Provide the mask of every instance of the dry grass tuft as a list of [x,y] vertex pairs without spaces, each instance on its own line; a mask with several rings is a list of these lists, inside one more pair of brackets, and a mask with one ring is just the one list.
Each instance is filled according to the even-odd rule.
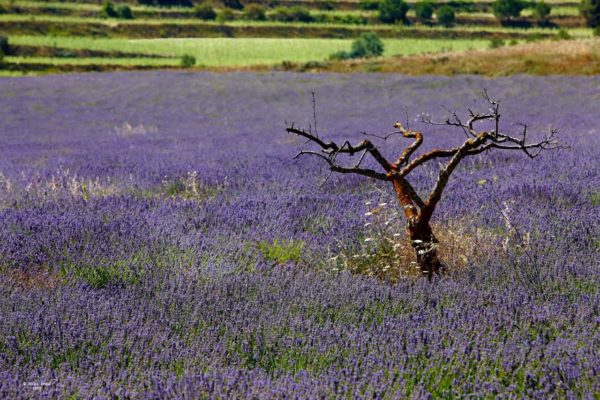
[[359,60],[332,62],[321,70],[340,72],[362,72],[369,71],[399,73],[410,75],[440,75],[475,74],[495,77],[517,74],[548,75],[554,74],[565,75],[592,75],[600,73],[600,38],[589,39],[552,41],[539,41],[512,46],[506,46],[495,49],[478,50],[403,57],[383,58],[372,60]]
[[[380,203],[366,213],[370,220],[366,225],[368,232],[367,237],[362,238],[359,245],[351,248],[347,248],[329,259],[329,267],[335,271],[346,270],[356,274],[371,276],[393,283],[407,278],[423,275],[416,261],[416,254],[401,225],[403,220],[397,213],[393,204],[389,206],[385,203]],[[465,220],[453,220],[434,224],[432,228],[438,240],[438,253],[441,259],[447,267],[447,273],[454,273],[459,272],[473,265],[481,265],[485,260],[502,252],[502,243],[505,238],[499,233],[495,233],[489,230],[475,229]]]

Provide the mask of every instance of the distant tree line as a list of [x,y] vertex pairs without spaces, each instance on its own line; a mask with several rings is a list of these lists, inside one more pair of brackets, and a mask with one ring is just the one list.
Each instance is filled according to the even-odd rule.
[[[300,6],[276,7],[277,0],[265,2],[266,6],[257,1],[250,3],[239,0],[222,0],[218,2],[225,7],[217,12],[214,3],[209,0],[201,2],[189,0],[137,0],[140,5],[167,7],[195,7],[195,16],[201,19],[227,21],[239,18],[261,21],[268,19],[283,22],[311,22],[368,24],[367,18],[360,15],[313,15],[308,8]],[[543,0],[495,0],[492,4],[492,12],[501,23],[510,24],[520,17],[523,10],[531,8],[533,19],[540,25],[548,24],[552,6]],[[452,0],[444,4],[437,4],[432,0],[418,0],[414,6],[416,21],[425,24],[437,23],[448,28],[454,24],[457,11],[472,11],[473,4],[464,0]],[[359,0],[358,5],[360,9],[377,11],[376,17],[379,22],[389,24],[408,23],[407,13],[410,7],[405,0]],[[582,0],[580,11],[589,27],[600,27],[600,0]],[[130,7],[126,5],[114,6],[110,0],[104,0],[102,11],[103,17],[130,19],[134,17]],[[325,2],[322,8],[328,10],[334,8],[333,2]],[[268,14],[267,7],[275,7]],[[231,10],[241,11],[236,14]]]

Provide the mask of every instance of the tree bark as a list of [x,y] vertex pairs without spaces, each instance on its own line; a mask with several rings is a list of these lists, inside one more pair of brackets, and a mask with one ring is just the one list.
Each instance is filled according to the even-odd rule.
[[437,246],[438,240],[435,238],[428,220],[424,221],[421,213],[416,206],[414,202],[415,195],[413,187],[402,176],[390,174],[398,202],[404,212],[406,219],[406,231],[411,241],[412,246],[416,254],[417,263],[422,273],[430,279],[436,274],[442,272],[443,266],[437,254]]
[[417,263],[423,275],[426,275],[430,281],[433,276],[442,272],[444,267],[437,254],[438,244],[438,240],[434,235],[429,224],[418,224],[415,226],[408,225],[407,229],[409,237],[410,237],[412,246],[416,254]]

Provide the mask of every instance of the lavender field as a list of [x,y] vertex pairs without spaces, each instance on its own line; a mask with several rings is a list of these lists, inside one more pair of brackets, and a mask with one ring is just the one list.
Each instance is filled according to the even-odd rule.
[[[151,72],[0,79],[0,398],[218,398],[223,399],[396,398],[599,398],[600,386],[600,78],[517,77],[493,80],[474,77],[443,78],[378,75],[227,74]],[[452,146],[465,138],[460,132],[414,122],[424,113],[444,119],[444,106],[461,112],[472,106],[482,88],[501,101],[506,130],[528,123],[532,137],[555,126],[566,149],[545,153],[533,161],[520,153],[485,153],[466,160],[454,174],[434,217],[435,227],[452,239],[449,272],[431,282],[408,272],[383,250],[402,242],[403,221],[391,188],[358,176],[334,175],[322,186],[327,170],[316,158],[292,159],[304,142],[285,132],[286,123],[313,124],[312,91],[316,92],[318,131],[329,138],[361,140],[360,131],[385,132],[407,113],[414,127],[425,131],[425,148]],[[413,183],[423,191],[434,181],[437,165],[414,172]],[[391,158],[407,145],[401,137],[381,146]]]

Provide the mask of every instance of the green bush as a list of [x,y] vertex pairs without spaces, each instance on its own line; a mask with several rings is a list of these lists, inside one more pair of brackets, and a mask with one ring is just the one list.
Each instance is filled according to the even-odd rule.
[[319,8],[322,10],[329,11],[331,11],[335,9],[335,1],[331,0],[324,0],[321,4]]
[[313,20],[315,22],[321,23],[338,24],[359,25],[363,25],[368,23],[368,19],[361,15],[349,14],[325,13],[319,13],[314,15]]
[[600,25],[599,25],[594,29],[593,34],[595,36],[596,36],[600,37]]
[[455,16],[454,9],[448,5],[444,5],[437,10],[436,15],[437,22],[445,27],[449,27],[453,25],[455,20]]
[[546,23],[551,12],[552,6],[546,3],[543,0],[539,2],[532,2],[533,12],[533,17],[540,23]]
[[331,54],[330,53],[329,59],[332,60],[347,60],[351,58],[350,53],[346,51],[338,51]]
[[113,3],[112,2],[108,0],[104,0],[102,4],[101,11],[101,16],[104,18],[114,18],[118,17],[118,14],[114,7]]
[[376,10],[379,8],[380,0],[359,0],[358,4],[358,8],[359,8],[363,10]]
[[225,8],[221,10],[221,11],[217,16],[217,21],[222,22],[226,22],[235,20],[235,15],[232,9],[228,8]]
[[244,7],[243,15],[245,19],[249,20],[253,20],[262,21],[266,20],[266,12],[264,7],[259,4],[249,4]]
[[521,0],[495,0],[492,5],[492,9],[494,14],[498,19],[502,21],[506,21],[519,16],[521,12],[527,5],[525,1]]
[[350,55],[351,58],[368,58],[372,57],[381,56],[384,50],[384,46],[382,41],[380,37],[376,34],[372,32],[368,32],[361,35],[353,41],[351,50]]
[[567,40],[572,38],[568,31],[566,29],[562,28],[560,28],[557,33],[555,37],[558,40]]
[[494,49],[502,47],[505,45],[505,41],[502,39],[498,38],[495,38],[491,39],[489,44],[489,48]]
[[185,68],[190,68],[196,65],[196,58],[193,56],[189,54],[184,54],[183,56],[182,54],[180,61],[180,65]]
[[271,19],[282,22],[311,22],[315,19],[311,15],[309,10],[303,7],[277,7],[271,15]]
[[336,22],[340,22],[344,24],[363,25],[368,23],[368,21],[364,16],[358,15],[349,14],[345,14],[340,17]]
[[194,10],[194,16],[197,18],[204,20],[215,20],[217,16],[217,15],[212,5],[208,2],[204,2],[197,5]]
[[417,19],[421,22],[426,22],[431,20],[434,10],[434,5],[431,1],[425,0],[421,0],[423,1],[418,1],[415,5],[415,14]]
[[163,7],[191,7],[194,5],[193,4],[191,0],[152,0],[149,2],[153,5]]
[[310,12],[307,8],[301,7],[292,7],[290,8],[291,16],[292,14],[294,20],[300,22],[311,22],[313,21],[313,17],[311,16]]
[[4,6],[0,4],[0,14],[3,14],[8,12],[8,11]]
[[381,22],[386,23],[395,23],[399,21],[406,22],[406,14],[409,8],[407,4],[404,0],[382,0],[379,5],[378,10],[378,18]]
[[580,7],[580,11],[581,15],[585,18],[587,25],[594,28],[600,26],[600,0],[583,0]]
[[372,32],[368,32],[361,35],[352,42],[351,52],[341,51],[333,53],[329,56],[329,59],[334,60],[344,60],[358,58],[367,58],[381,56],[384,51],[384,45],[380,37],[376,34]]
[[8,55],[10,51],[10,47],[9,42],[7,37],[0,35],[0,54],[4,55]]
[[134,19],[134,16],[131,9],[128,5],[122,5],[118,7],[117,6],[116,11],[118,18],[125,19],[129,20]]
[[243,9],[243,7],[242,3],[238,0],[223,0],[223,3],[226,8],[235,9],[235,10],[239,10]]

